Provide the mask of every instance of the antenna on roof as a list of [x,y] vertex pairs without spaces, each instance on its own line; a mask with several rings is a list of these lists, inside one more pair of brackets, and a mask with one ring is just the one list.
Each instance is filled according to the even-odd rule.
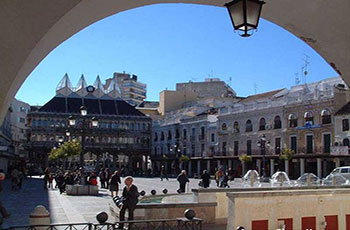
[[305,54],[304,53],[305,57],[303,60],[304,60],[304,66],[300,69],[302,69],[302,74],[305,86],[307,84],[306,77],[308,74],[308,66],[310,63],[308,59],[309,59],[309,56]]
[[300,82],[299,74],[297,71],[295,74],[295,83],[297,86]]
[[257,83],[255,81],[254,86],[254,94],[257,94]]

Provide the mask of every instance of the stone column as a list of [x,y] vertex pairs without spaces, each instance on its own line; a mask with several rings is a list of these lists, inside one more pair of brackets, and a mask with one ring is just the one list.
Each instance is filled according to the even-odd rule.
[[198,179],[200,177],[201,173],[201,160],[198,160],[197,163],[197,173]]
[[300,176],[304,174],[305,172],[305,159],[301,158],[300,161]]
[[188,174],[191,178],[192,176],[192,161],[190,161],[192,160],[188,161]]
[[275,172],[274,165],[274,159],[270,159],[270,173],[271,177]]
[[261,160],[259,159],[257,159],[256,163],[256,167],[257,167],[259,175],[261,176],[262,175],[261,166]]
[[288,176],[289,176],[289,161],[287,160],[285,160],[285,171]]
[[322,178],[322,159],[321,158],[317,158],[317,176],[320,178]]
[[340,158],[335,158],[335,167],[340,167]]
[[220,169],[221,165],[221,161],[219,160],[217,160],[217,169]]
[[210,175],[210,160],[207,160],[207,170]]

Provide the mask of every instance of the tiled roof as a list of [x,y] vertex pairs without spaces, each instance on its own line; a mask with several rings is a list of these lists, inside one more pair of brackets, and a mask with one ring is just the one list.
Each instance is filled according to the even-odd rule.
[[247,97],[247,98],[242,99],[240,102],[244,103],[247,102],[255,101],[256,100],[265,98],[269,98],[273,96],[283,90],[285,89],[279,89],[277,90],[271,91],[259,94],[252,95]]
[[339,115],[350,114],[350,102],[348,103],[338,110],[335,114],[335,115]]
[[106,99],[92,98],[86,99],[88,98],[72,97],[54,97],[48,102],[39,109],[39,112],[60,113],[80,113],[80,108],[82,105],[87,106],[88,114],[105,115],[116,115],[139,116],[145,116],[145,115],[126,102],[120,99]]

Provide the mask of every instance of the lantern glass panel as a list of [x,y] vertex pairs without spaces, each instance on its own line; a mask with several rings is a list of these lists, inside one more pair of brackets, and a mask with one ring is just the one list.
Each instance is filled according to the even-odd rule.
[[228,7],[232,21],[233,25],[234,25],[235,29],[243,29],[245,28],[241,26],[245,23],[244,18],[244,12],[243,1],[240,1],[233,3],[228,6]]
[[69,121],[69,125],[71,126],[75,126],[76,122],[77,121],[73,118],[70,118]]
[[87,115],[87,111],[84,107],[84,109],[81,109],[81,114],[82,116],[86,116]]
[[92,125],[93,127],[97,127],[98,125],[98,121],[96,119],[92,119]]
[[247,24],[249,24],[253,26],[248,26],[248,30],[254,29],[257,27],[259,20],[260,12],[262,3],[255,0],[247,0]]

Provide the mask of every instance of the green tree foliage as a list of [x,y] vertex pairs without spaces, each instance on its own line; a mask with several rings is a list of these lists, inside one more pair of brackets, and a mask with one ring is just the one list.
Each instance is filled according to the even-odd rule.
[[191,159],[187,156],[182,154],[179,159],[179,161],[185,163],[189,161]]
[[284,148],[280,157],[281,160],[287,160],[287,161],[291,160],[294,154],[294,150],[288,149],[290,148],[285,148],[285,150]]
[[71,141],[69,141],[64,143],[58,148],[53,148],[49,154],[49,159],[50,161],[54,161],[67,158],[73,156],[79,155],[82,151],[82,148],[79,141],[75,140]]
[[252,157],[247,155],[248,154],[242,154],[239,158],[240,161],[244,163],[247,163],[252,161]]

